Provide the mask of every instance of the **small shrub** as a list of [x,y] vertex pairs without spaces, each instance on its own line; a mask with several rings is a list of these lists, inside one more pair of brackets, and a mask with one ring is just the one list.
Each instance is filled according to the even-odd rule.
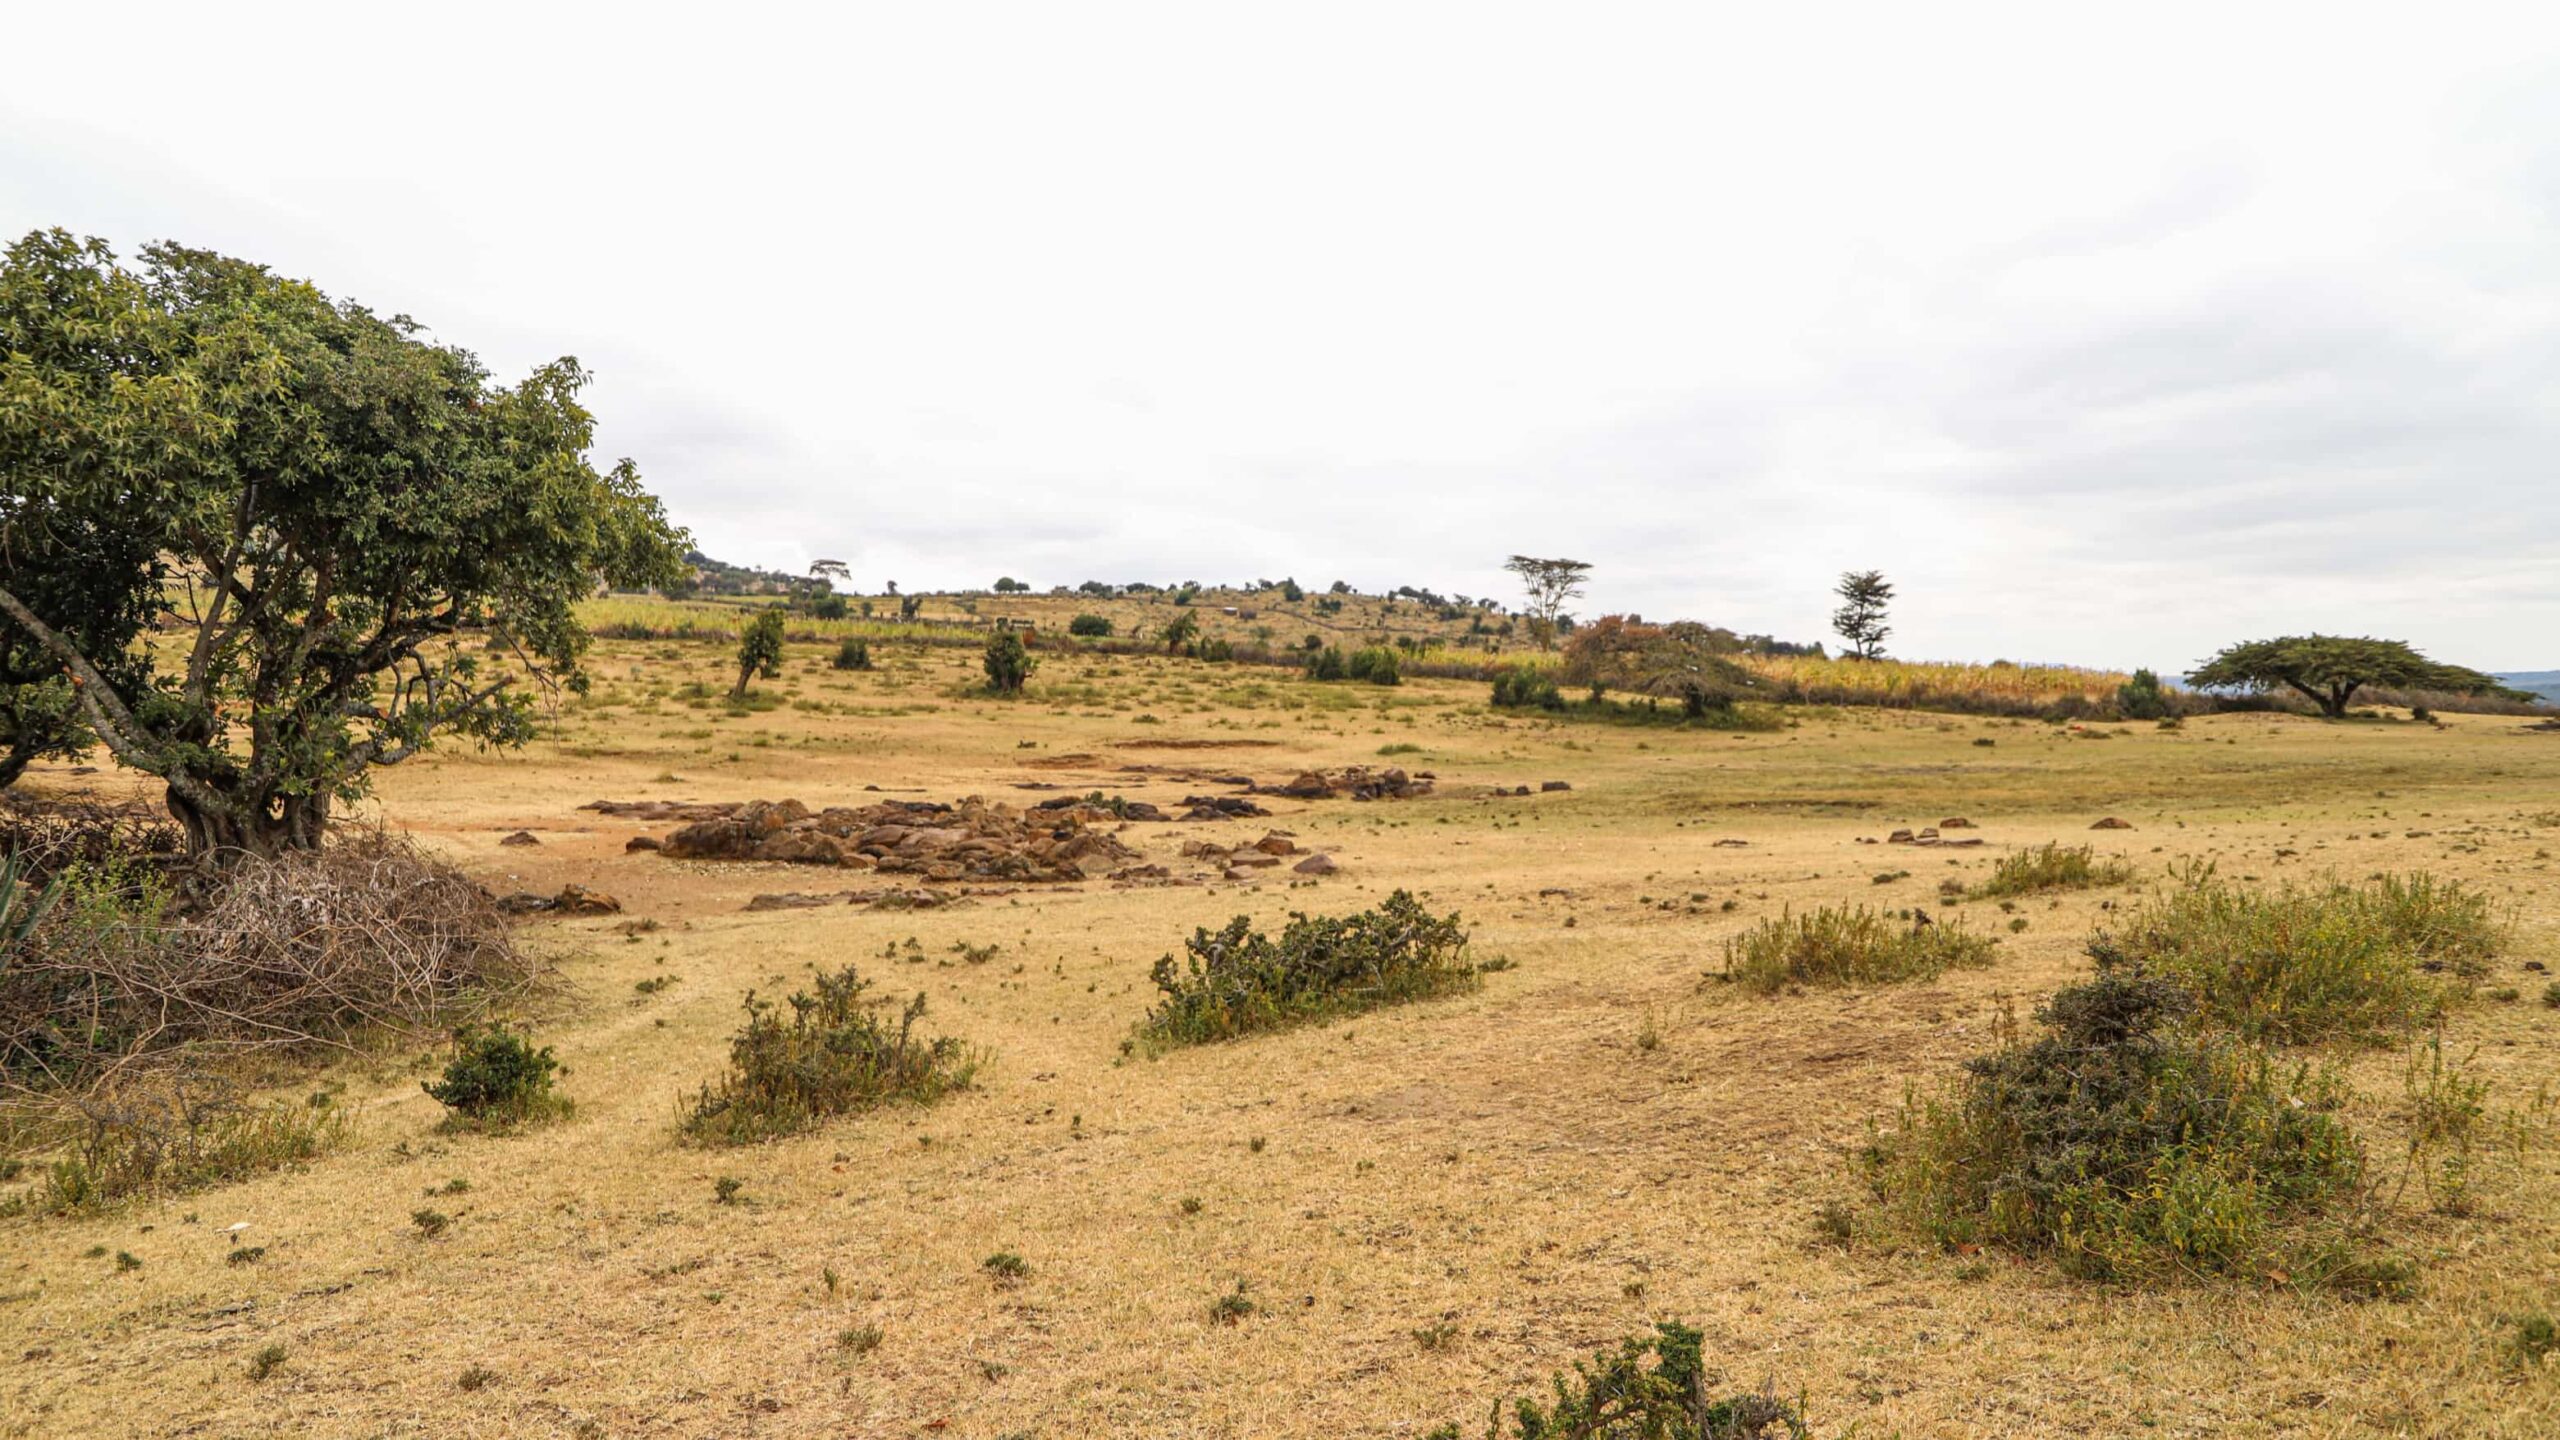
[[1244,1281],[1238,1280],[1231,1291],[1214,1302],[1210,1308],[1211,1323],[1220,1325],[1233,1325],[1255,1313],[1258,1307],[1247,1295]]
[[1344,661],[1343,676],[1350,680],[1381,686],[1392,686],[1400,684],[1399,660],[1394,649],[1382,646],[1362,647]]
[[1542,669],[1526,666],[1512,666],[1496,671],[1492,681],[1491,702],[1496,708],[1519,709],[1563,710],[1565,702],[1552,676]]
[[450,1127],[501,1129],[562,1117],[571,1111],[572,1103],[552,1090],[558,1063],[549,1047],[535,1047],[528,1038],[499,1026],[467,1028],[455,1034],[454,1051],[440,1081],[421,1083],[426,1093],[453,1112],[446,1121]]
[[430,1208],[420,1208],[412,1212],[413,1224],[423,1238],[433,1239],[442,1235],[450,1226],[452,1217]]
[[2435,1016],[2479,974],[2502,940],[2484,894],[2422,873],[2354,885],[2261,889],[2229,884],[2206,872],[2126,914],[2119,932],[2094,947],[2103,968],[2132,966],[2181,985],[2194,997],[2201,1018],[2253,1039],[2299,1044],[2337,1038],[2386,1041]]
[[1343,650],[1336,646],[1328,646],[1310,655],[1305,666],[1306,679],[1322,682],[1337,681],[1346,677],[1347,663]]
[[838,1348],[849,1355],[858,1356],[870,1354],[882,1345],[884,1337],[882,1328],[875,1324],[849,1327],[839,1332],[837,1339]]
[[1029,1277],[1032,1268],[1021,1256],[1009,1251],[998,1251],[988,1256],[982,1263],[982,1270],[1001,1285],[1013,1285]]
[[2097,858],[2092,846],[2066,847],[2054,842],[2001,858],[1990,877],[1969,892],[1975,898],[1994,898],[2027,895],[2050,891],[2120,884],[2132,879],[2132,868],[2119,860]]
[[[1796,1409],[1765,1393],[1718,1397],[1710,1394],[1701,1331],[1673,1322],[1658,1322],[1653,1335],[1624,1339],[1619,1346],[1552,1378],[1552,1402],[1517,1399],[1496,1409],[1486,1440],[1565,1440],[1571,1436],[1598,1440],[1809,1440],[1810,1434]],[[1431,1440],[1457,1440],[1460,1431],[1453,1423],[1431,1432]]]
[[1019,694],[1038,665],[1019,636],[1012,632],[1000,632],[989,639],[982,654],[982,666],[991,692],[1000,695]]
[[1409,893],[1399,889],[1375,909],[1337,918],[1294,913],[1277,939],[1254,930],[1249,916],[1237,916],[1218,933],[1202,928],[1186,943],[1189,963],[1179,967],[1171,954],[1157,961],[1150,976],[1164,996],[1138,1025],[1139,1038],[1157,1047],[1213,1041],[1472,988],[1481,982],[1464,953],[1468,938],[1456,914],[1434,918]]
[[499,1377],[496,1371],[487,1367],[475,1364],[465,1368],[458,1377],[457,1384],[460,1389],[469,1392],[479,1391],[495,1383]]
[[681,1125],[686,1136],[701,1143],[750,1143],[802,1132],[832,1117],[899,1101],[926,1103],[970,1084],[978,1061],[963,1041],[945,1035],[926,1042],[915,1035],[914,1026],[925,1010],[925,996],[917,994],[893,1026],[873,1010],[863,997],[872,985],[850,965],[815,977],[815,992],[790,995],[787,1017],[752,992],[746,997],[747,1022],[731,1039],[730,1072],[698,1093]]
[[242,1103],[229,1085],[184,1074],[168,1074],[90,1093],[68,1101],[84,1123],[79,1139],[46,1169],[40,1207],[56,1213],[92,1212],[136,1195],[178,1193],[236,1181],[308,1161],[345,1142],[349,1125],[342,1111],[280,1101],[254,1105]]
[[840,671],[869,671],[875,668],[868,643],[863,638],[847,637],[841,641],[831,663],[833,668]]
[[727,1205],[735,1204],[743,1188],[743,1181],[736,1177],[724,1175],[714,1178],[714,1204]]
[[270,1343],[252,1354],[247,1369],[248,1378],[253,1382],[263,1382],[285,1363],[289,1353],[284,1345]]
[[2510,1352],[2520,1364],[2539,1365],[2552,1356],[2560,1353],[2560,1324],[2549,1314],[2535,1313],[2519,1317],[2513,1322],[2517,1331],[2510,1344]]
[[1076,615],[1071,619],[1068,629],[1071,635],[1081,638],[1108,638],[1113,632],[1113,622],[1107,617],[1097,614],[1086,613]]
[[2362,1257],[2350,1238],[2364,1172],[2363,1148],[2333,1112],[2344,1096],[2334,1076],[2276,1064],[2261,1048],[2184,1024],[2194,1001],[2174,982],[2136,975],[2106,974],[2058,993],[2036,1014],[2046,1034],[1966,1061],[1963,1075],[1934,1097],[1908,1097],[1897,1130],[1870,1147],[1863,1164],[1891,1215],[1955,1251],[1986,1244],[2054,1258],[2067,1273],[2098,1280],[2150,1282],[2204,1275],[2365,1289],[2389,1281],[2390,1269]]
[[2137,669],[2129,680],[2118,687],[2116,698],[2117,707],[2123,718],[2134,720],[2160,720],[2172,718],[2171,700],[2154,673],[2147,669]]
[[1870,984],[1934,978],[1948,969],[1989,965],[1994,942],[1953,922],[1927,925],[1906,924],[1885,913],[1866,908],[1825,908],[1768,919],[1726,942],[1724,980],[1765,995],[1795,984]]

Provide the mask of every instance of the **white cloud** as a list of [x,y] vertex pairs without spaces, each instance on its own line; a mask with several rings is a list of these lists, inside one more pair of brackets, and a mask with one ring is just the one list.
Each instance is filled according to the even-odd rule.
[[12,77],[0,100],[0,228],[58,224],[130,247],[164,236],[249,256],[430,325],[509,375],[562,352],[593,365],[607,451],[632,455],[714,554],[788,565],[838,555],[874,585],[1279,576],[1508,594],[1500,557],[1526,548],[1596,561],[1592,605],[1817,636],[1837,570],[1881,565],[1903,585],[1896,642],[1911,653],[2183,665],[2229,637],[2309,626],[2393,634],[2480,666],[2551,666],[2560,493],[2548,478],[2560,426],[2560,18],[2544,7],[1796,7],[1198,6],[560,7],[460,4],[404,13],[337,6],[120,6],[112,28],[64,6],[11,19]]

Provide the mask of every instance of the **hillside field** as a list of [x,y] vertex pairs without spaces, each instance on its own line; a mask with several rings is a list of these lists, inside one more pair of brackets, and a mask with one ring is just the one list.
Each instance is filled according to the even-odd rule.
[[[730,646],[714,639],[609,639],[531,748],[496,754],[453,743],[384,773],[366,816],[414,833],[497,893],[603,890],[621,913],[522,924],[557,973],[528,1022],[563,1061],[573,1117],[515,1135],[446,1134],[422,1087],[447,1051],[418,1036],[282,1078],[280,1094],[342,1083],[351,1139],[303,1168],[91,1215],[0,1218],[0,1436],[1313,1437],[1480,1435],[1493,1405],[1661,1318],[1699,1326],[1721,1383],[1800,1399],[1818,1436],[2546,1436],[2560,1432],[2560,1365],[2515,1360],[2518,1317],[2560,1311],[2560,1163],[2548,1132],[2560,1013],[2542,1002],[2560,955],[2560,735],[2506,715],[2325,723],[2281,713],[2198,716],[2178,725],[2068,725],[1912,710],[1750,707],[1743,728],[1577,722],[1491,710],[1478,680],[1320,685],[1275,668],[1049,650],[1021,699],[981,695],[973,648],[909,644],[881,629],[874,672],[837,671],[814,635],[737,706]],[[1825,1217],[1869,1205],[1852,1161],[1913,1087],[1936,1087],[2045,996],[2088,975],[2091,934],[2202,864],[2248,884],[2431,871],[2489,894],[2508,939],[2442,1037],[2503,1118],[2461,1214],[2429,1207],[2404,1171],[2406,1043],[2325,1052],[2351,1086],[2389,1244],[2415,1264],[2408,1295],[2363,1299],[2270,1276],[2134,1287],[2068,1277],[2043,1257],[1967,1251]],[[1351,765],[1430,772],[1432,792],[1402,799],[1256,797],[1268,819],[1133,821],[1111,833],[1166,875],[1063,883],[930,881],[950,902],[749,909],[758,896],[878,890],[885,877],[809,865],[681,860],[625,847],[675,825],[580,808],[608,801],[1036,802],[1095,791],[1180,812],[1186,797]],[[1399,889],[1461,919],[1490,969],[1472,992],[1163,1054],[1123,1045],[1156,995],[1149,969],[1201,927],[1364,909]],[[678,1138],[682,1109],[721,1070],[748,994],[775,999],[848,962],[983,1056],[974,1084],[930,1106],[881,1109],[761,1146],[701,1149]],[[1750,992],[1717,981],[1728,939],[1763,921],[1841,904],[1918,912],[1997,940],[1990,964],[1912,983]],[[2010,900],[1939,898],[2042,843],[2091,844],[2131,880]],[[1315,877],[1284,863],[1232,879],[1182,850],[1275,830],[1339,867]],[[129,776],[34,769],[38,793],[145,794]],[[1880,844],[1958,818],[1978,848]],[[227,1264],[234,1223],[264,1257]]]

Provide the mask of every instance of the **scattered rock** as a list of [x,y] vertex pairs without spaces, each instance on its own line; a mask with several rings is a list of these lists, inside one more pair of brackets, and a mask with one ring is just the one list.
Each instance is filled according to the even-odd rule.
[[2089,828],[2093,830],[2132,830],[2134,826],[2120,818],[2109,816],[2096,821]]
[[1340,866],[1330,855],[1319,853],[1308,856],[1293,867],[1296,873],[1313,876],[1323,876],[1338,873]]
[[1907,844],[1914,843],[1916,837],[1910,829],[1896,829],[1887,836],[1885,843],[1892,844]]
[[1556,780],[1549,780],[1541,783],[1540,789],[1542,793],[1549,793],[1570,791],[1573,787],[1567,782]]
[[1411,774],[1397,767],[1378,768],[1355,766],[1331,772],[1305,771],[1284,785],[1269,787],[1254,785],[1253,791],[1306,799],[1320,799],[1343,793],[1356,800],[1412,798],[1432,792],[1431,777]]
[[1284,857],[1301,852],[1287,832],[1273,830],[1249,847],[1267,856]]
[[753,897],[745,907],[748,912],[757,912],[790,909],[815,908],[845,903],[849,892],[840,892],[829,895],[820,895],[797,892],[787,892],[778,894],[760,894]]
[[1182,818],[1186,820],[1222,820],[1232,818],[1252,818],[1268,816],[1271,812],[1250,800],[1237,796],[1188,796],[1180,803],[1187,808]]
[[609,816],[636,819],[656,823],[677,820],[688,821],[721,818],[737,808],[734,804],[725,804],[652,800],[637,801],[596,800],[580,806],[580,810],[593,811]]
[[1746,840],[1735,838],[1725,838],[1713,841],[1713,846],[1719,848],[1746,848],[1751,843]]
[[659,851],[662,847],[662,842],[655,837],[646,835],[636,835],[627,840],[625,847],[626,853]]
[[565,886],[552,901],[550,908],[557,913],[571,915],[588,916],[620,913],[622,906],[618,900],[607,894],[572,883]]
[[1939,828],[1943,830],[1950,829],[1965,829],[1976,828],[1974,822],[1967,818],[1961,817],[1950,817],[1939,822]]
[[519,830],[502,838],[498,843],[502,846],[518,847],[539,845],[543,843],[528,830]]
[[495,899],[494,904],[502,913],[513,915],[548,913],[587,916],[619,913],[622,908],[619,901],[609,895],[573,883],[565,886],[557,895],[548,897],[528,892],[517,892]]

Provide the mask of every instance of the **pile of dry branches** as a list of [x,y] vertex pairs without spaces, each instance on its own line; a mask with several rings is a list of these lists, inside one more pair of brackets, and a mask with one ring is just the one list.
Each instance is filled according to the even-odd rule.
[[86,1087],[107,1075],[187,1047],[192,1058],[210,1051],[344,1046],[364,1032],[447,1026],[526,986],[534,975],[486,893],[457,871],[424,855],[403,836],[352,831],[323,849],[230,865],[181,913],[171,915],[66,897],[0,975],[0,1081],[17,1087]]

